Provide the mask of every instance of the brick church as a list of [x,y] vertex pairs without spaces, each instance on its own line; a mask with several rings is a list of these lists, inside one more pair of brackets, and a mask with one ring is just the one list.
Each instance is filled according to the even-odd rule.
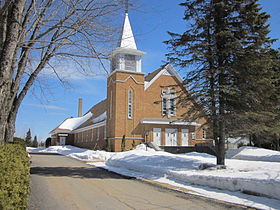
[[118,46],[111,54],[110,58],[111,66],[111,72],[107,79],[107,98],[95,105],[83,115],[81,111],[82,101],[79,99],[79,106],[78,117],[74,118],[67,118],[51,132],[52,140],[52,145],[63,145],[67,144],[92,149],[102,149],[110,145],[112,151],[121,151],[121,143],[125,144],[126,149],[130,149],[134,146],[143,142],[152,142],[159,146],[193,146],[197,143],[202,143],[207,142],[206,137],[206,130],[202,127],[206,120],[202,119],[194,121],[185,121],[183,116],[187,111],[187,107],[184,107],[178,103],[178,99],[179,93],[187,94],[187,90],[182,83],[182,78],[170,64],[165,65],[145,76],[141,69],[141,60],[145,52],[138,50],[134,38],[128,15],[126,12],[121,37]]

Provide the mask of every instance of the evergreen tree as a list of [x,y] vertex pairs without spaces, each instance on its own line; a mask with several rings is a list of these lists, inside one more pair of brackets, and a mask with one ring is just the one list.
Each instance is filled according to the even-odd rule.
[[34,147],[38,147],[37,135],[36,137],[35,135],[32,145]]
[[193,118],[206,117],[212,130],[213,138],[215,142],[217,158],[217,164],[225,164],[225,136],[233,133],[246,133],[252,123],[257,129],[276,117],[274,112],[278,101],[276,87],[274,84],[274,74],[272,70],[272,59],[270,45],[275,41],[267,37],[269,32],[267,22],[269,15],[259,10],[258,0],[187,0],[179,5],[186,7],[185,8],[184,20],[188,22],[189,26],[183,34],[179,34],[168,32],[171,36],[171,40],[165,42],[171,51],[167,56],[171,62],[182,67],[188,67],[189,71],[186,76],[185,83],[188,85],[190,93],[187,98],[181,98],[180,103],[194,104],[187,115]]
[[32,141],[31,130],[29,129],[26,134],[25,140],[26,142],[26,146],[31,147],[32,145]]
[[40,147],[45,147],[45,143],[41,141],[39,144]]
[[[280,110],[279,106],[276,106],[275,110],[273,113],[276,117],[269,121],[264,123],[263,128],[262,130],[258,128],[258,132],[254,132],[253,139],[257,146],[269,149],[277,150],[280,151]],[[273,64],[272,68],[275,74],[274,79],[275,77],[274,84],[276,87],[277,92],[275,97],[279,97],[280,79],[280,52],[276,50],[271,50],[271,54],[273,59]]]

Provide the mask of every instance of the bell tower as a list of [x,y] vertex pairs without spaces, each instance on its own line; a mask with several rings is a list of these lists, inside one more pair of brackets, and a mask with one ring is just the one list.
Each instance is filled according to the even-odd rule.
[[125,15],[125,19],[123,24],[122,33],[119,41],[118,46],[112,53],[110,57],[111,65],[111,73],[115,71],[124,71],[137,72],[141,72],[141,59],[144,54],[146,53],[139,50],[138,51],[130,23],[128,14],[126,11]]
[[113,50],[109,58],[111,63],[111,72],[107,79],[107,138],[113,151],[121,151],[121,142],[125,140],[126,149],[130,149],[131,145],[143,141],[143,137],[140,122],[143,115],[144,83],[144,73],[142,73],[141,64],[141,60],[145,53],[145,52],[138,50],[136,44],[130,23],[128,13],[128,2],[126,2],[126,8],[124,21],[120,38],[117,48]]

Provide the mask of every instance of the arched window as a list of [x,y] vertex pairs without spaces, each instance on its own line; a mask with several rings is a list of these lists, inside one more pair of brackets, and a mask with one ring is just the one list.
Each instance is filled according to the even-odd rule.
[[128,90],[128,118],[131,119],[132,119],[133,113],[133,90],[129,89],[131,90]]
[[113,98],[112,91],[111,89],[110,96],[110,105],[109,110],[110,108],[109,113],[109,119],[113,118],[112,117],[112,108],[113,110],[112,103]]

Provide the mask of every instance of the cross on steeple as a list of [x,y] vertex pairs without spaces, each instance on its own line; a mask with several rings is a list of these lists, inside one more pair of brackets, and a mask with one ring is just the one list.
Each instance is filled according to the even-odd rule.
[[125,13],[128,13],[129,4],[128,0],[125,0]]

